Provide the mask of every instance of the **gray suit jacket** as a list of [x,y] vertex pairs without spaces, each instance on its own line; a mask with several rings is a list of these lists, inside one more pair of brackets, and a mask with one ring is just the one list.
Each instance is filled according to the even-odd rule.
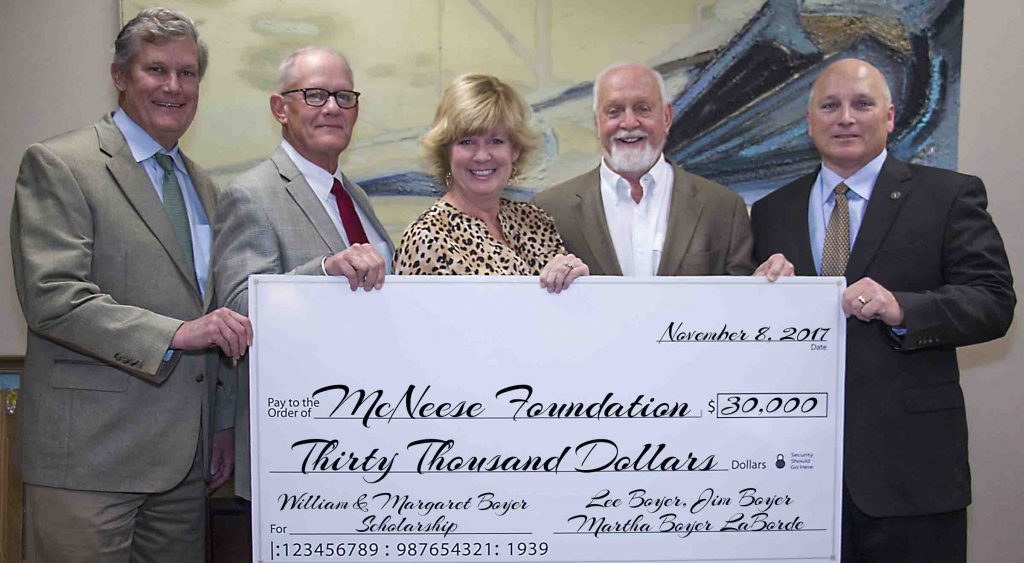
[[[325,255],[345,250],[344,241],[317,197],[293,162],[279,145],[271,157],[236,178],[221,194],[217,208],[213,260],[219,303],[243,314],[248,315],[248,276],[258,274],[283,274],[322,275],[321,260]],[[248,363],[247,358],[239,364],[235,425],[236,453],[235,489],[237,495],[250,498]],[[343,182],[355,203],[369,218],[373,227],[387,240],[392,256],[393,250],[386,231],[375,215],[366,193],[356,184],[344,178]]]
[[[158,196],[142,166],[135,161],[121,133],[108,115],[96,124],[29,147],[24,156],[17,181],[11,223],[11,245],[16,286],[29,330],[19,410],[23,476],[26,483],[62,488],[107,491],[157,492],[171,489],[189,472],[203,427],[204,452],[208,452],[210,429],[230,426],[230,418],[211,425],[209,414],[217,385],[217,357],[213,351],[175,352],[168,362],[161,361],[181,322],[204,315],[213,297],[212,283],[204,302]],[[212,181],[187,158],[183,158],[208,215],[212,220],[216,193]]]
[[[731,275],[749,275],[753,270],[752,256],[753,245],[750,225],[746,207],[741,197],[727,188],[678,168],[674,167],[675,176],[668,219],[669,224],[657,276]],[[533,200],[553,217],[567,249],[588,264],[592,275],[623,275],[608,227],[601,196],[599,167],[540,193]]]

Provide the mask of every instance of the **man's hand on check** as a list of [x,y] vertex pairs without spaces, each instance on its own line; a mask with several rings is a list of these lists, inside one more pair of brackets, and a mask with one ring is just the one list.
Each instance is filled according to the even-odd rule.
[[779,277],[784,277],[793,276],[795,272],[795,266],[780,253],[776,253],[772,255],[759,266],[752,275],[755,276],[763,276],[772,282],[776,281]]
[[332,276],[343,276],[348,279],[351,289],[355,291],[360,287],[367,291],[382,288],[386,273],[386,262],[371,244],[355,244],[342,251],[329,256],[324,263],[325,272]]

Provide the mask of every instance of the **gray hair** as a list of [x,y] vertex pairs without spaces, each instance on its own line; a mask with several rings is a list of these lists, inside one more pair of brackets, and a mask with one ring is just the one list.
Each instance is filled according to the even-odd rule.
[[198,73],[201,80],[208,65],[208,50],[206,44],[200,39],[196,24],[183,13],[159,7],[143,9],[122,28],[114,43],[114,62],[122,72],[127,72],[129,66],[140,50],[142,42],[161,45],[173,40],[190,38],[196,43],[198,54]]
[[596,113],[598,109],[598,94],[599,86],[608,73],[628,67],[638,67],[647,69],[657,82],[662,100],[662,104],[666,104],[670,103],[666,85],[664,79],[660,73],[645,65],[634,63],[618,62],[607,67],[598,74],[593,84],[593,90],[592,94],[593,102],[592,109]]
[[289,54],[280,64],[278,68],[278,76],[277,87],[278,91],[283,91],[290,83],[292,79],[292,71],[296,60],[301,56],[307,53],[316,52],[325,53],[336,57],[342,61],[348,71],[348,79],[354,83],[354,79],[350,64],[346,56],[338,50],[332,48],[320,46],[307,46],[296,50]]

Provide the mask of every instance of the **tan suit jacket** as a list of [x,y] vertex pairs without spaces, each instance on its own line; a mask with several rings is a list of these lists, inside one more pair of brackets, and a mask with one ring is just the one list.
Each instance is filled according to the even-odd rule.
[[[731,190],[674,166],[674,180],[665,241],[657,276],[748,275],[753,271],[752,255],[753,245],[748,213],[742,198]],[[622,276],[622,272],[608,227],[601,196],[599,167],[538,194],[533,201],[555,219],[556,227],[568,251],[587,263],[592,275],[611,275]]]
[[[325,255],[346,249],[342,237],[305,178],[280,145],[271,157],[239,176],[220,194],[214,231],[213,264],[220,304],[248,316],[248,279],[250,275],[273,274],[322,275],[321,262]],[[235,424],[236,456],[235,491],[239,496],[250,498],[248,357],[239,364]],[[375,229],[388,242],[390,255],[395,254],[386,231],[373,212],[368,196],[358,185],[344,177],[343,183],[355,203],[367,216],[371,224],[363,227]]]
[[[176,351],[167,363],[162,359],[181,322],[201,317],[210,305],[214,287],[207,287],[205,303],[200,296],[192,265],[188,264],[151,182],[109,115],[96,124],[29,147],[24,156],[17,181],[11,224],[11,245],[16,286],[29,329],[19,412],[24,482],[37,485],[84,490],[145,493],[165,491],[177,485],[191,468],[202,428],[207,461],[210,431],[231,425],[229,421],[211,425],[210,414],[218,379],[216,353]],[[183,155],[190,176],[212,221],[216,188],[204,172]]]

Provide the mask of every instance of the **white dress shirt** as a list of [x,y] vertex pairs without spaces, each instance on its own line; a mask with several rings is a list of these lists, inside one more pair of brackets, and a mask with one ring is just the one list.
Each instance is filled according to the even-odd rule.
[[[351,193],[343,178],[340,166],[333,175],[326,170],[306,159],[292,146],[286,140],[282,140],[280,145],[302,174],[331,219],[347,247],[350,244],[342,222],[335,198],[331,191],[336,177],[347,192]],[[368,240],[386,262],[386,270],[389,274],[393,272],[392,265],[393,258],[386,234],[378,232],[356,200],[352,198],[353,203]]]
[[600,186],[605,216],[623,276],[651,277],[656,275],[660,261],[668,224],[668,217],[674,180],[674,171],[662,154],[649,171],[641,177],[640,182],[644,193],[638,204],[631,197],[631,188],[628,181],[610,169],[602,158],[600,167]]

